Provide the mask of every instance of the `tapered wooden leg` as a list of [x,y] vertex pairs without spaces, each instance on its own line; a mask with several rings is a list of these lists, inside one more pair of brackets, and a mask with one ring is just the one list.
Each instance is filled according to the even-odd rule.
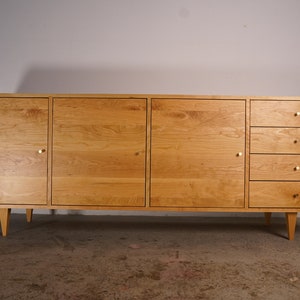
[[286,213],[286,220],[288,235],[288,239],[290,240],[294,240],[296,224],[297,220],[297,213]]
[[271,221],[271,219],[272,213],[270,212],[265,212],[265,216],[266,224],[269,225],[270,225]]
[[33,209],[26,209],[26,218],[28,223],[31,223],[32,221],[32,219]]
[[1,225],[2,231],[2,235],[3,237],[7,236],[8,230],[9,222],[11,211],[11,209],[5,208],[1,208],[0,211]]

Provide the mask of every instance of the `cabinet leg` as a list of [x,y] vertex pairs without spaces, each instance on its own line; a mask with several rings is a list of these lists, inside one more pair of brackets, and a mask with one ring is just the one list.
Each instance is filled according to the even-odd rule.
[[2,231],[2,235],[3,237],[7,236],[8,229],[10,216],[11,212],[11,209],[3,208],[1,209],[0,210],[1,225]]
[[272,213],[270,212],[265,212],[265,220],[267,225],[270,225],[271,221],[271,219]]
[[290,240],[294,240],[295,231],[297,219],[297,213],[286,213],[286,220],[288,235],[288,239]]
[[26,218],[28,223],[31,223],[32,221],[33,209],[26,209]]

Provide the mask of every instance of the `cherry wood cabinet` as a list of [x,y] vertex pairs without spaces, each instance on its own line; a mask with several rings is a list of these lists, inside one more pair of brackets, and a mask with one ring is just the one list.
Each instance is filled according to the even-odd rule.
[[300,203],[300,97],[259,97],[148,95],[36,95],[0,94],[0,216],[3,236],[7,235],[11,209],[26,209],[27,221],[31,222],[33,209],[74,209],[81,210],[102,209],[158,211],[229,212],[263,212],[268,224],[273,211],[286,213],[288,238],[293,240]]

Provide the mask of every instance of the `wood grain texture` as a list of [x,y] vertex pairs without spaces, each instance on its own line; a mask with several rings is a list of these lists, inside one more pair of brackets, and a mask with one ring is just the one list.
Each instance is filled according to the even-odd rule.
[[52,203],[56,205],[75,205],[132,206],[145,206],[145,178],[146,146],[146,99],[105,99],[55,98],[53,114],[53,156]]
[[[245,135],[245,101],[199,100],[168,100],[152,99],[152,136],[151,165],[151,206],[206,207],[244,207],[244,163]],[[237,156],[240,151],[243,156]]]
[[252,154],[250,157],[250,180],[268,180],[289,181],[296,180],[300,181],[300,155],[268,155]]
[[300,154],[300,128],[268,128],[252,127],[251,130],[250,153],[264,153],[275,154],[273,153],[282,154]]
[[294,240],[295,235],[295,231],[297,222],[297,213],[286,213],[286,222],[288,234],[288,239],[290,240]]
[[249,199],[250,207],[270,207],[293,208],[300,208],[300,182],[278,182],[272,181],[268,182],[260,181],[250,181],[250,189],[249,191],[250,195]]
[[0,219],[1,223],[2,235],[4,237],[6,237],[8,232],[9,222],[11,213],[11,209],[5,208],[0,208]]
[[[44,98],[0,98],[0,204],[46,204],[47,186],[47,169],[48,107],[48,99]],[[40,154],[37,151],[42,149],[46,150]]]
[[300,115],[296,115],[298,111],[300,114],[300,101],[284,101],[280,100],[276,101],[265,101],[251,100],[251,126],[258,126],[291,127],[300,127]]

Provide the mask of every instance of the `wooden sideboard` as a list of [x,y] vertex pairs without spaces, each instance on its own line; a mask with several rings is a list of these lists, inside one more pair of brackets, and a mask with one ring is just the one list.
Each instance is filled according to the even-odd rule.
[[263,212],[269,224],[272,211],[286,213],[288,239],[294,239],[297,216],[300,206],[300,97],[257,97],[158,95],[60,95],[0,94],[0,207],[2,235],[7,235],[11,209],[26,209],[28,223],[32,218],[32,209],[121,210],[172,211],[189,212]]

